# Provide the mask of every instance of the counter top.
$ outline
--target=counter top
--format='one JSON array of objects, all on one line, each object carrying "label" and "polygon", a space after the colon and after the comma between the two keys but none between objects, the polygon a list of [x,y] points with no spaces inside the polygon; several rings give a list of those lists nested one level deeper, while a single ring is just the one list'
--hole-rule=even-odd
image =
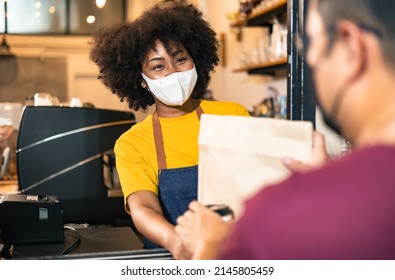
[{"label": "counter top", "polygon": [[16,180],[0,180],[0,194],[14,193],[18,192],[19,188],[18,187],[18,181]]}]

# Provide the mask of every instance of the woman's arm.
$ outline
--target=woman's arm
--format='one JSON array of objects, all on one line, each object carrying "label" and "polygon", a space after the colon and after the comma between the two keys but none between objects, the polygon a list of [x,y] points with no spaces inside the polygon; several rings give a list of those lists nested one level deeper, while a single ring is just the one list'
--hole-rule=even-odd
[{"label": "woman's arm", "polygon": [[172,253],[174,258],[179,259],[186,259],[190,258],[190,254],[184,249],[180,238],[176,232],[174,226],[165,219],[157,196],[156,194],[150,191],[142,190],[143,191],[138,191],[129,196],[127,201],[130,209],[133,222],[140,234],[141,234],[152,242],[167,249]]}]

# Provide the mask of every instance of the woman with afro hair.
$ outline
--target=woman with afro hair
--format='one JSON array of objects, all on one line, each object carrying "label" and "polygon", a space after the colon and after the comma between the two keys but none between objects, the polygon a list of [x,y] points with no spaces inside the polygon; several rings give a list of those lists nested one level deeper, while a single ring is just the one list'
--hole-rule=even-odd
[{"label": "woman with afro hair", "polygon": [[187,210],[190,201],[197,199],[198,134],[201,114],[234,115],[249,116],[248,111],[241,105],[231,102],[208,101],[194,98],[206,90],[211,74],[218,63],[218,43],[215,33],[196,6],[180,0],[167,0],[157,4],[133,21],[103,28],[95,33],[91,41],[90,59],[98,65],[100,72],[98,78],[122,101],[128,102],[129,107],[135,110],[146,110],[150,105],[155,105],[155,112],[147,117],[120,136],[115,145],[116,164],[125,200],[125,209],[131,216],[134,224],[144,239],[145,248],[163,247],[170,251],[176,259],[190,258],[189,254],[183,247],[181,240],[175,230],[176,219]]}]

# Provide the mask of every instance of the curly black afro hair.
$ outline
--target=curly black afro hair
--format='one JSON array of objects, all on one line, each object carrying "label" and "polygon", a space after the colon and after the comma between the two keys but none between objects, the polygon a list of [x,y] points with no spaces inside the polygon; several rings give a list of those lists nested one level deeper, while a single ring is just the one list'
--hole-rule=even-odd
[{"label": "curly black afro hair", "polygon": [[150,50],[155,50],[155,41],[160,40],[168,51],[175,45],[184,47],[193,59],[198,75],[198,79],[193,94],[194,98],[206,90],[210,78],[210,74],[218,63],[218,42],[215,34],[208,22],[203,19],[202,12],[193,5],[181,0],[165,0],[146,11],[137,19],[130,22],[104,27],[97,31],[89,42],[91,47],[90,59],[98,65],[100,73],[97,79],[101,79],[106,86],[123,101],[127,101],[130,108],[137,110],[141,108],[145,110],[154,103],[154,99],[147,89],[141,87],[141,78],[142,64]]}]

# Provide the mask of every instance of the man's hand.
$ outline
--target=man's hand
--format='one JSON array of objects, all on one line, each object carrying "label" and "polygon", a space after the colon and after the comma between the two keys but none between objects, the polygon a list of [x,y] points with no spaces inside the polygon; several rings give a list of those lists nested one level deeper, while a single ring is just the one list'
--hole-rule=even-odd
[{"label": "man's hand", "polygon": [[188,211],[177,219],[177,224],[175,229],[181,238],[185,247],[193,254],[192,259],[215,259],[221,246],[234,222],[225,222],[220,218],[222,217],[196,201],[190,203]]},{"label": "man's hand", "polygon": [[283,163],[287,168],[293,172],[295,171],[304,172],[320,167],[328,161],[329,157],[326,150],[325,141],[323,134],[319,132],[315,131],[313,134],[313,142],[312,157],[310,161],[306,163],[301,162],[287,157],[282,159]]}]

